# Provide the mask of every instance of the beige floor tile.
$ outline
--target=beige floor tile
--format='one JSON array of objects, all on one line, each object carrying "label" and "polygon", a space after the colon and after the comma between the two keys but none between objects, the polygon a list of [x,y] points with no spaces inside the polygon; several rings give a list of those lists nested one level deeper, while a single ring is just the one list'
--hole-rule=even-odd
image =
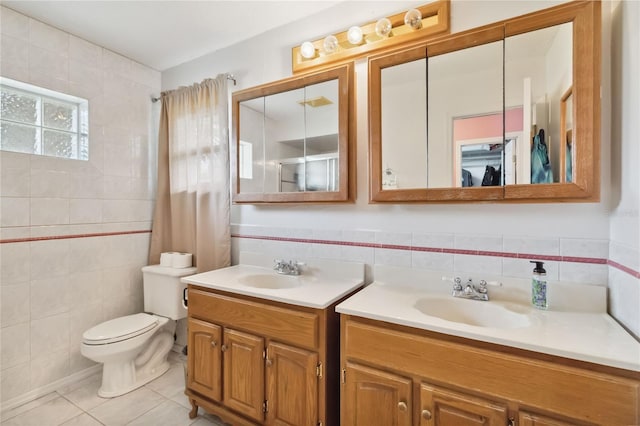
[{"label": "beige floor tile", "polygon": [[98,396],[98,390],[101,384],[101,375],[83,380],[82,386],[75,386],[66,393],[59,391],[63,396],[65,398],[85,411],[88,411],[98,406],[111,400],[108,398],[102,398]]},{"label": "beige floor tile", "polygon": [[112,426],[125,425],[148,411],[161,404],[166,399],[159,394],[145,387],[143,387],[124,395],[110,400],[88,411],[90,415],[94,417],[107,426]]},{"label": "beige floor tile", "polygon": [[7,420],[45,404],[54,399],[58,398],[60,396],[56,392],[52,392],[39,398],[17,407],[10,410],[3,410],[1,414],[1,419],[0,423],[3,424]]},{"label": "beige floor tile", "polygon": [[157,426],[188,426],[196,420],[189,418],[189,410],[174,402],[169,400],[167,400],[134,420],[126,425],[129,426],[146,426],[150,425]]},{"label": "beige floor tile", "polygon": [[59,395],[58,397],[44,404],[25,412],[6,421],[2,422],[3,426],[57,426],[74,417],[82,414],[82,411],[77,407]]},{"label": "beige floor tile", "polygon": [[185,389],[184,376],[184,370],[182,364],[172,364],[168,371],[161,376],[146,385],[149,388],[169,399],[172,399],[178,395],[183,394]]},{"label": "beige floor tile", "polygon": [[59,426],[102,426],[102,423],[98,422],[96,419],[85,413],[82,414],[71,419]]}]

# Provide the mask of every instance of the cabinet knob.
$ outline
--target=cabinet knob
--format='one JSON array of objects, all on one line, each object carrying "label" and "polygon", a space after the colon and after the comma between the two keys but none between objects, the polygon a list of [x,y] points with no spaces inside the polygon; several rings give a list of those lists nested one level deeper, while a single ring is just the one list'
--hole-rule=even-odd
[{"label": "cabinet knob", "polygon": [[214,340],[211,341],[211,346],[214,347],[218,346],[217,345],[217,342]]},{"label": "cabinet knob", "polygon": [[425,409],[423,409],[421,413],[422,417],[426,420],[430,420],[432,418],[432,414],[429,410]]},{"label": "cabinet knob", "polygon": [[406,402],[402,401],[401,400],[398,404],[398,409],[402,412],[406,412],[408,407],[407,406]]},{"label": "cabinet knob", "polygon": [[226,352],[228,348],[227,347],[227,346],[223,344],[221,347],[221,351],[224,352]]}]

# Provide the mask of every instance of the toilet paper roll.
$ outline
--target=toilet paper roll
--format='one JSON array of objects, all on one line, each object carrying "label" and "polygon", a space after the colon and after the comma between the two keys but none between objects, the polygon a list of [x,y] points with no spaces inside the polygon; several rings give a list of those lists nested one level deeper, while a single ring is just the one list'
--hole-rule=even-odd
[{"label": "toilet paper roll", "polygon": [[172,263],[172,267],[175,268],[188,268],[192,266],[192,254],[188,253],[173,253]]},{"label": "toilet paper roll", "polygon": [[167,267],[173,267],[173,260],[175,252],[165,252],[160,254],[160,266]]}]

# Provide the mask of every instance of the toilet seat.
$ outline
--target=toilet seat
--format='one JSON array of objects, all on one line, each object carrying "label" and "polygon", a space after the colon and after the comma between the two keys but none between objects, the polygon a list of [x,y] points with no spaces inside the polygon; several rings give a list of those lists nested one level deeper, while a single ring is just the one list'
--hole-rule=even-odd
[{"label": "toilet seat", "polygon": [[130,315],[121,317],[104,322],[93,327],[83,333],[83,343],[89,345],[101,345],[123,341],[143,334],[153,329],[158,326],[159,320],[157,316],[143,313]]}]

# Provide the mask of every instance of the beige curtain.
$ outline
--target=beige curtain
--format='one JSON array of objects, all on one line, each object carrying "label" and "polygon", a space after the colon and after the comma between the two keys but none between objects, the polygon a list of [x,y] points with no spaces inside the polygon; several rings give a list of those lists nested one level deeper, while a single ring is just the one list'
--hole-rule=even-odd
[{"label": "beige curtain", "polygon": [[162,106],[159,131],[158,164],[158,189],[154,214],[149,259],[149,264],[159,264],[160,252],[175,251],[193,253],[195,266],[202,272],[228,266],[230,262],[230,206],[228,132],[228,96],[226,75],[220,75],[214,79],[208,79],[199,84],[161,93]]}]

